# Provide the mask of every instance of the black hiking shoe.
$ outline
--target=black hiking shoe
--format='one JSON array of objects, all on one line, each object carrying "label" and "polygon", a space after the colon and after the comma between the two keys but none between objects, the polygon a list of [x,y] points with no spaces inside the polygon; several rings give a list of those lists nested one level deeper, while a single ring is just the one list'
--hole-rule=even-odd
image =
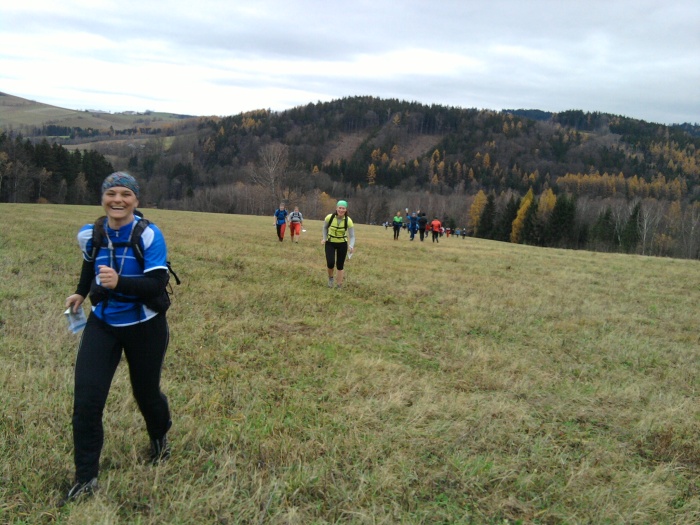
[{"label": "black hiking shoe", "polygon": [[149,458],[151,465],[157,465],[168,460],[171,454],[171,449],[166,436],[164,436],[160,439],[151,439],[151,449],[150,453]]},{"label": "black hiking shoe", "polygon": [[63,506],[68,503],[76,501],[93,495],[98,488],[97,479],[96,477],[86,482],[76,482],[71,488],[63,499],[59,502],[59,506]]}]

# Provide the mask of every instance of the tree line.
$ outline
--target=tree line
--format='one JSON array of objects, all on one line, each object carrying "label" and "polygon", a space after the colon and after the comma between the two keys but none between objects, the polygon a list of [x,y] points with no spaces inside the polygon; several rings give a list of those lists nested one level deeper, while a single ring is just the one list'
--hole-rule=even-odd
[{"label": "tree line", "polygon": [[700,198],[700,140],[695,133],[697,125],[665,126],[608,114],[574,111],[552,114],[530,110],[493,111],[445,107],[369,97],[351,97],[327,103],[310,104],[282,112],[260,110],[222,118],[202,118],[196,126],[171,127],[132,144],[108,129],[89,150],[66,151],[57,141],[26,139],[6,133],[0,137],[0,202],[39,202],[94,203],[99,197],[99,183],[114,167],[132,172],[141,180],[146,206],[228,213],[269,214],[282,199],[301,206],[308,218],[323,217],[336,197],[350,198],[352,215],[359,222],[380,224],[404,208],[428,210],[449,225],[465,228],[473,235],[509,242],[697,258],[697,203]]},{"label": "tree line", "polygon": [[0,136],[0,202],[26,202],[72,204],[93,204],[99,202],[101,184],[105,176],[115,170],[101,153],[93,150],[71,151],[56,143],[50,144],[46,139],[35,145],[30,140],[17,136],[13,138],[4,131]]}]

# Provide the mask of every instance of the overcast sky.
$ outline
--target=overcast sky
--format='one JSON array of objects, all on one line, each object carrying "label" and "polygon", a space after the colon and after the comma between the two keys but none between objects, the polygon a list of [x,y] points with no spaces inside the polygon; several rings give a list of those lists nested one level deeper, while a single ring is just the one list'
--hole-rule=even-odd
[{"label": "overcast sky", "polygon": [[350,96],[365,95],[443,105],[494,110],[520,108],[560,111],[575,109],[613,113],[660,123],[700,122],[700,0],[248,0],[119,0],[4,0],[0,9],[0,92],[70,109],[99,109],[113,112],[154,110],[194,115],[231,115],[261,107],[277,110]]}]

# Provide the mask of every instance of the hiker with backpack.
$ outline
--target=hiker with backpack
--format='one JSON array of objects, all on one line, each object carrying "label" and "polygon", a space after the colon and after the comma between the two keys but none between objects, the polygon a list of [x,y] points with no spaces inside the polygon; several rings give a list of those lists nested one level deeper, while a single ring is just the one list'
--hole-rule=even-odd
[{"label": "hiker with backpack", "polygon": [[420,241],[424,241],[424,237],[426,236],[426,229],[428,225],[428,220],[425,212],[421,212],[418,221],[418,226]]},{"label": "hiker with backpack", "polygon": [[169,340],[169,329],[165,313],[170,303],[167,291],[169,272],[166,243],[160,230],[146,219],[139,218],[134,212],[139,201],[139,185],[132,176],[124,172],[117,172],[107,176],[102,185],[102,205],[106,216],[82,227],[77,237],[84,258],[77,291],[66,299],[66,306],[74,312],[80,310],[86,297],[90,297],[92,308],[81,338],[75,364],[74,399],[72,422],[74,448],[75,482],[61,503],[65,503],[96,491],[99,462],[104,438],[102,416],[112,380],[123,352],[127,360],[133,394],[145,421],[151,447],[149,459],[154,464],[169,458],[170,450],[166,435],[171,426],[171,417],[167,398],[160,389],[161,371]]},{"label": "hiker with backpack", "polygon": [[279,208],[274,212],[276,231],[277,229],[277,235],[280,242],[283,242],[286,226],[287,220],[287,216],[289,212],[285,209],[285,204],[280,202]]},{"label": "hiker with backpack", "polygon": [[[302,229],[303,221],[303,215],[299,211],[298,206],[294,206],[294,211],[289,214],[289,225],[290,229],[291,241],[298,243]],[[296,241],[294,240],[296,235]]]},{"label": "hiker with backpack", "polygon": [[[328,287],[333,288],[335,282],[338,289],[342,288],[344,276],[344,266],[345,260],[348,254],[353,255],[355,239],[353,221],[347,215],[347,202],[344,200],[338,200],[335,212],[326,216],[324,220],[322,244],[325,248],[328,277]],[[337,272],[334,279],[334,268],[336,268]]]},{"label": "hiker with backpack", "polygon": [[410,233],[410,241],[414,241],[415,235],[418,231],[419,227],[419,218],[416,212],[413,212],[408,218],[409,221],[408,225],[408,229]]}]

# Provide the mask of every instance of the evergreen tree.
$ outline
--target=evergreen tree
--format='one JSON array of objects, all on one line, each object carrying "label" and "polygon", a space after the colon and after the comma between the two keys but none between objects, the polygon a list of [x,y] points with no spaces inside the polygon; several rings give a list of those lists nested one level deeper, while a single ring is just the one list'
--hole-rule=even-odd
[{"label": "evergreen tree", "polygon": [[494,228],[493,239],[505,242],[510,242],[513,225],[518,214],[521,204],[521,200],[511,196],[511,197],[504,210],[497,222]]},{"label": "evergreen tree", "polygon": [[615,224],[612,215],[612,211],[610,207],[607,207],[605,211],[601,213],[593,226],[591,230],[591,239],[596,247],[607,250],[613,250],[616,246]]},{"label": "evergreen tree", "polygon": [[569,198],[565,193],[558,196],[547,225],[544,242],[548,246],[552,246],[571,247],[577,245],[577,238],[575,230],[575,202],[573,198]]},{"label": "evergreen tree", "polygon": [[540,215],[538,212],[540,202],[538,200],[534,200],[527,210],[523,223],[521,234],[521,243],[524,244],[537,246],[542,244],[543,230],[542,232],[543,226],[540,220]]},{"label": "evergreen tree", "polygon": [[488,239],[493,239],[494,228],[496,217],[496,211],[495,198],[493,194],[488,194],[487,201],[482,212],[479,223],[479,227],[476,234],[476,237]]},{"label": "evergreen tree", "polygon": [[621,234],[621,246],[627,253],[634,251],[640,239],[639,224],[639,219],[641,203],[638,202],[634,207],[632,212]]}]

